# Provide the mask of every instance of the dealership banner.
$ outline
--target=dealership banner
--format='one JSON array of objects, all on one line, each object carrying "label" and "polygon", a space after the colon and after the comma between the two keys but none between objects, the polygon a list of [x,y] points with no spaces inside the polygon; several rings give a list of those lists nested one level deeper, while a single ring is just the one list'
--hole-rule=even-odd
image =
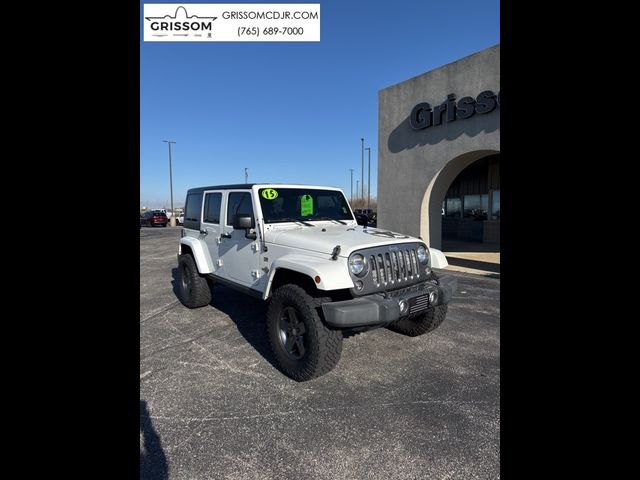
[{"label": "dealership banner", "polygon": [[144,4],[143,32],[145,42],[314,42],[320,42],[320,4],[224,4]]}]

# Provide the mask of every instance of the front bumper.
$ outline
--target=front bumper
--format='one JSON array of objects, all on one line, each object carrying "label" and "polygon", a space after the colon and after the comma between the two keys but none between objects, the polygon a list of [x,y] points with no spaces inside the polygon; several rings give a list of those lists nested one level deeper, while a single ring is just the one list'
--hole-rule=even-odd
[{"label": "front bumper", "polygon": [[[349,300],[322,304],[325,321],[329,325],[336,328],[344,328],[374,326],[385,326],[401,318],[416,315],[436,306],[448,304],[451,297],[457,289],[457,279],[449,275],[444,275],[438,278],[438,283],[430,281],[417,285],[395,291],[369,295]],[[408,305],[408,311],[401,314],[400,305],[403,299]],[[430,295],[433,291],[438,296],[434,303],[430,302]]]}]

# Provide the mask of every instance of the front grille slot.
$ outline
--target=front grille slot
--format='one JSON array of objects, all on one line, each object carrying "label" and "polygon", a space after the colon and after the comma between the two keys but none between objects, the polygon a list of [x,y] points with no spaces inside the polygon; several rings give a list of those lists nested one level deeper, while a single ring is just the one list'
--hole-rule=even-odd
[{"label": "front grille slot", "polygon": [[393,283],[394,281],[391,266],[390,255],[389,251],[384,254],[384,262],[387,281],[387,283]]},{"label": "front grille slot", "polygon": [[391,259],[391,265],[394,273],[393,277],[396,282],[400,282],[401,281],[400,270],[398,260],[398,252],[392,252],[390,253]]},{"label": "front grille slot", "polygon": [[372,280],[374,284],[374,285],[379,286],[379,278],[377,264],[377,260],[376,256],[372,255],[369,259],[369,263],[371,267]]},{"label": "front grille slot", "polygon": [[403,252],[397,252],[396,254],[398,259],[399,271],[399,280],[402,281],[406,281],[407,279],[406,264],[405,264]]},{"label": "front grille slot", "polygon": [[415,272],[414,275],[419,278],[419,271],[417,262],[417,258],[416,251],[412,249],[411,251],[410,249],[410,254],[412,267],[412,271]]},{"label": "front grille slot", "polygon": [[410,277],[412,275],[411,264],[410,264],[408,251],[407,252],[406,250],[402,252],[403,261],[405,267],[406,277]]}]

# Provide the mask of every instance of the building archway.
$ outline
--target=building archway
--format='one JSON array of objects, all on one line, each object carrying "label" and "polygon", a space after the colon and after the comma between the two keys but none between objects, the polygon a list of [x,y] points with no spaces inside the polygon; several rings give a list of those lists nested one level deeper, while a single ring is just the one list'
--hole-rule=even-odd
[{"label": "building archway", "polygon": [[[478,150],[465,153],[450,160],[433,177],[427,188],[422,201],[420,223],[420,236],[431,248],[442,249],[443,245],[443,204],[450,188],[459,176],[475,163],[491,157],[499,159],[499,150]],[[491,222],[491,209],[495,194],[489,177],[487,181],[487,198],[485,199],[478,195],[481,200],[480,205],[486,201],[490,213],[487,217],[487,223],[480,224],[464,217],[474,210],[464,207],[465,199],[469,208],[472,199],[475,203],[475,196],[461,196],[459,209],[460,213],[460,221],[456,223],[456,228],[463,233],[463,237],[471,241],[478,241],[478,230],[481,230],[480,242],[487,240],[491,241],[499,238],[499,209],[497,213],[497,234],[495,230],[496,226]],[[445,203],[445,211],[448,215],[445,220],[447,228],[445,234],[451,234],[452,216],[456,202],[449,202],[450,209]],[[497,199],[499,204],[499,186]]]}]

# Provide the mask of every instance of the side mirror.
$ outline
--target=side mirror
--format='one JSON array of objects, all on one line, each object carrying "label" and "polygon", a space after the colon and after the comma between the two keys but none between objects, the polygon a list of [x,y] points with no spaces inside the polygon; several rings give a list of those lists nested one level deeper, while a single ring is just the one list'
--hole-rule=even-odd
[{"label": "side mirror", "polygon": [[250,229],[255,227],[254,218],[251,216],[235,215],[233,219],[232,225],[234,229]]},{"label": "side mirror", "polygon": [[233,219],[233,223],[232,225],[234,229],[245,229],[245,237],[253,240],[257,239],[257,235],[254,231],[252,234],[249,230],[255,227],[254,217],[250,216],[235,215]]}]

